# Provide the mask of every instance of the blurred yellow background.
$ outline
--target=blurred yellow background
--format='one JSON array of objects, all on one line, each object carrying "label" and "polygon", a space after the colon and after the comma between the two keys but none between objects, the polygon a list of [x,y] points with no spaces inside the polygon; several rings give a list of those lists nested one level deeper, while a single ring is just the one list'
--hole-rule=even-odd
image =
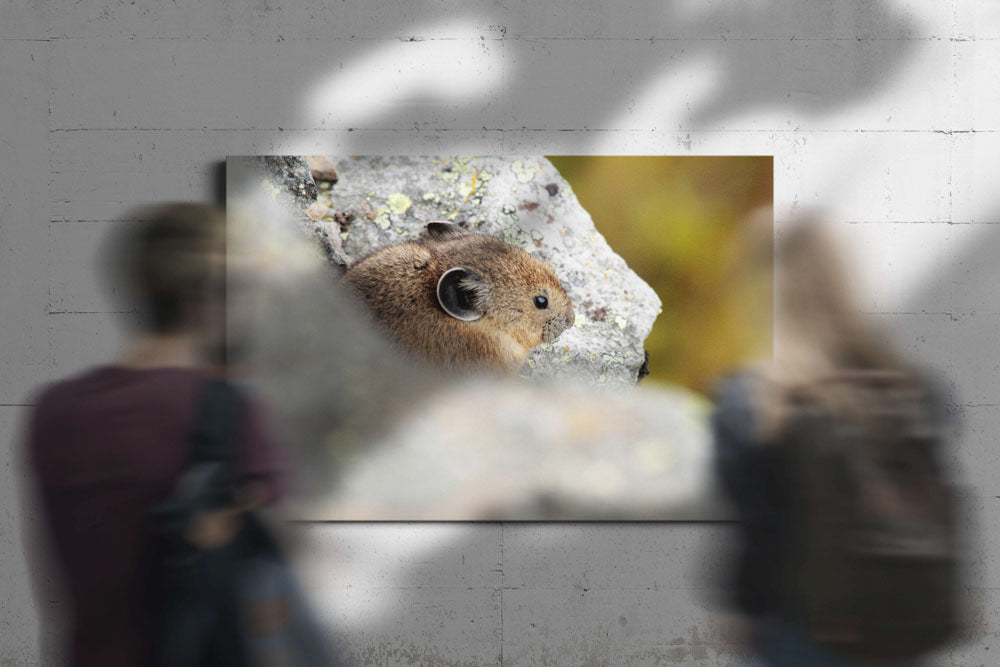
[{"label": "blurred yellow background", "polygon": [[650,356],[650,375],[645,381],[675,383],[706,394],[720,375],[753,357],[771,353],[771,330],[761,322],[770,322],[772,275],[751,278],[740,271],[739,259],[744,238],[739,231],[753,212],[773,206],[773,158],[769,156],[638,156],[546,156],[557,167],[612,248],[657,292],[664,307],[644,345]]}]

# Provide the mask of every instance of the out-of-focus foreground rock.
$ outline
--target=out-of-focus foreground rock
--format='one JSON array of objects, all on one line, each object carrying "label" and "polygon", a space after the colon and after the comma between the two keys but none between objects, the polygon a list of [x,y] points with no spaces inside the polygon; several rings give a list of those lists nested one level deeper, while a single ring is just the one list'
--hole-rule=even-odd
[{"label": "out-of-focus foreground rock", "polygon": [[644,389],[625,394],[598,392],[584,386],[558,386],[468,381],[452,385],[418,407],[377,446],[353,462],[351,472],[324,499],[304,504],[298,513],[305,518],[321,520],[641,520],[706,519],[718,516],[719,506],[704,494],[709,485],[708,437],[705,403],[682,391]]}]

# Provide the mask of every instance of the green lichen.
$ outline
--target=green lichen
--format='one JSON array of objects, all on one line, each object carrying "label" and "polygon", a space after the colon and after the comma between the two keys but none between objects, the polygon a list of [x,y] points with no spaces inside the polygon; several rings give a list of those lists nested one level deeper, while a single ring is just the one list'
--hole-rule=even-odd
[{"label": "green lichen", "polygon": [[505,228],[500,235],[501,239],[510,244],[520,247],[529,252],[536,250],[531,242],[531,236],[523,231],[520,227],[513,225]]},{"label": "green lichen", "polygon": [[520,183],[528,183],[534,179],[537,168],[535,165],[518,160],[511,164],[512,171],[514,172],[515,176]]},{"label": "green lichen", "polygon": [[396,215],[404,215],[412,204],[411,199],[405,194],[397,192],[390,195],[387,202],[388,206],[390,212]]},{"label": "green lichen", "polygon": [[616,316],[615,318],[615,322],[618,326],[620,329],[624,329],[627,325],[627,320],[624,318],[620,316]]},{"label": "green lichen", "polygon": [[375,224],[380,228],[384,230],[389,228],[391,225],[391,221],[388,209],[378,209],[374,219]]},{"label": "green lichen", "polygon": [[453,166],[453,171],[459,175],[467,174],[471,169],[468,165],[472,158],[469,156],[459,156],[455,158]]}]

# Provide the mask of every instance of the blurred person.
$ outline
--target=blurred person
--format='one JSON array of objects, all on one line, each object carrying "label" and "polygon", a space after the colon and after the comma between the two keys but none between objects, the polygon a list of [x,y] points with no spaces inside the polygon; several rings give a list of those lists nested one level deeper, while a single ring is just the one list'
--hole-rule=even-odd
[{"label": "blurred person", "polygon": [[769,215],[751,221],[745,250],[749,267],[769,268],[773,255],[776,283],[774,306],[775,353],[773,359],[751,365],[720,383],[713,420],[718,478],[740,521],[730,592],[732,605],[744,616],[744,639],[763,664],[779,666],[908,665],[953,638],[958,626],[954,498],[938,451],[949,429],[944,391],[927,373],[905,360],[871,329],[853,303],[847,272],[825,227],[803,222],[783,232],[772,247],[772,223]]},{"label": "blurred person", "polygon": [[[139,321],[118,358],[47,387],[38,392],[29,418],[25,452],[59,576],[69,597],[67,665],[151,665],[152,622],[146,543],[150,510],[169,495],[190,462],[197,407],[209,382],[226,376],[226,235],[224,210],[193,204],[173,204],[140,211],[111,249],[110,265]],[[193,549],[220,554],[238,531],[241,512],[276,499],[281,491],[281,468],[276,446],[260,404],[247,399],[239,421],[235,455],[238,472],[237,492],[226,506],[196,513],[183,532]]]}]

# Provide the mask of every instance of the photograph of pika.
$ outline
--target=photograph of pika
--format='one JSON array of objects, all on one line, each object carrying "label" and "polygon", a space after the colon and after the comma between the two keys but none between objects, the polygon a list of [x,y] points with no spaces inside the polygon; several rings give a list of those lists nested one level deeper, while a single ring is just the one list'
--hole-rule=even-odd
[{"label": "photograph of pika", "polygon": [[314,494],[295,509],[297,518],[322,521],[601,520],[712,520],[727,517],[711,486],[709,398],[717,378],[747,360],[768,355],[772,347],[773,277],[768,254],[773,245],[773,159],[768,156],[280,155],[229,157],[226,174],[230,221],[242,224],[233,265],[255,258],[253,332],[245,367],[255,386],[269,397],[284,429],[293,434]]},{"label": "photograph of pika", "polygon": [[343,279],[364,300],[376,320],[404,350],[417,359],[464,371],[490,371],[506,374],[516,373],[524,364],[531,349],[545,342],[550,344],[574,323],[575,316],[570,299],[552,268],[529,253],[499,239],[466,230],[456,224],[434,220],[426,225],[426,237],[378,249],[350,266]]}]

